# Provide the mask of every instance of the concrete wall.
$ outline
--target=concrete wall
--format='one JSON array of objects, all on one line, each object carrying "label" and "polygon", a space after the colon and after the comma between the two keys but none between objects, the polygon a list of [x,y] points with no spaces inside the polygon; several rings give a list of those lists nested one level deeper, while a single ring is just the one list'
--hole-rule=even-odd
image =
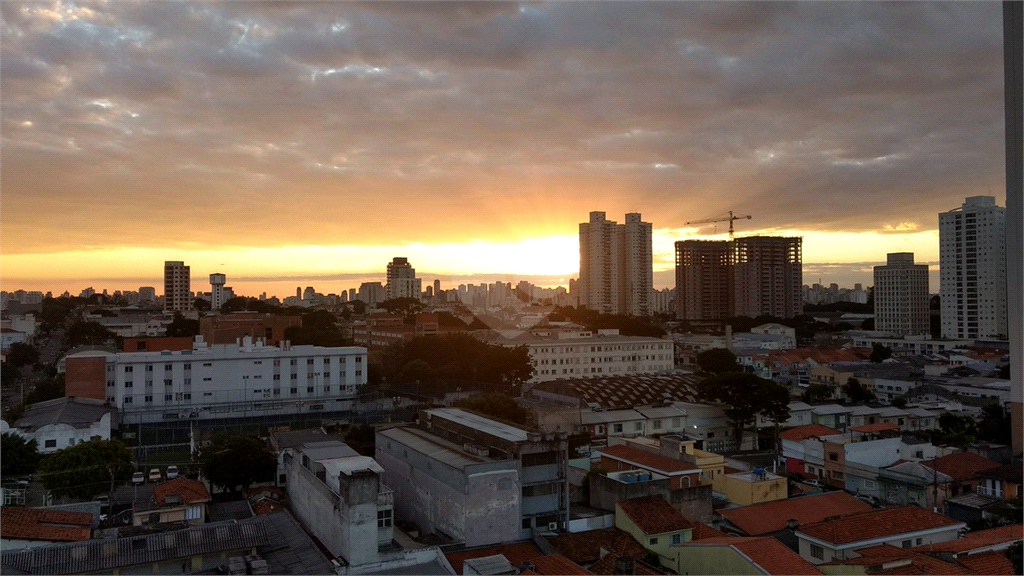
[{"label": "concrete wall", "polygon": [[[30,434],[17,429],[11,430],[26,439],[36,439],[38,443],[38,449],[41,454],[49,454],[76,444],[88,441],[95,436],[108,441],[111,437],[111,414],[107,413],[98,421],[85,428],[76,428],[68,424],[59,423],[43,426]],[[56,445],[48,447],[46,441],[51,441]]]},{"label": "concrete wall", "polygon": [[727,546],[691,546],[678,547],[674,549],[678,559],[679,574],[716,575],[755,575],[759,576],[764,573],[753,565],[753,564],[737,551]]},{"label": "concrete wall", "polygon": [[668,498],[671,505],[689,520],[709,523],[713,520],[712,499],[712,485],[703,485],[671,491]]},{"label": "concrete wall", "polygon": [[650,480],[645,482],[629,483],[621,482],[605,475],[591,475],[590,498],[590,507],[605,510],[614,511],[616,503],[625,500],[649,496],[659,495],[665,497],[667,501],[671,492],[670,484],[667,478]]},{"label": "concrete wall", "polygon": [[375,460],[385,469],[384,481],[395,493],[395,519],[414,522],[426,533],[438,531],[472,546],[495,544],[519,539],[521,508],[521,484],[515,461],[490,462],[459,469],[421,453],[394,440],[378,435]]}]

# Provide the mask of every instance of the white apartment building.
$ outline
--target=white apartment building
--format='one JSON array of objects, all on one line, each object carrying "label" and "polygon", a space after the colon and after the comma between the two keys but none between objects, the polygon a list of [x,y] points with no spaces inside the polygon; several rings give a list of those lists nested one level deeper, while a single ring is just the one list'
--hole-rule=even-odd
[{"label": "white apartment building", "polygon": [[586,330],[535,330],[528,332],[493,332],[483,337],[491,343],[508,347],[527,346],[535,372],[530,382],[535,383],[553,380],[594,376],[619,376],[674,371],[674,342],[668,339],[619,335],[617,329],[599,330],[597,334]]},{"label": "white apartment building", "polygon": [[621,225],[606,219],[605,212],[590,212],[589,222],[579,224],[580,258],[579,305],[602,313],[641,316],[651,314],[651,295],[653,288],[652,224],[642,221],[639,213],[625,214],[626,222]]},{"label": "white apartment building", "polygon": [[198,335],[193,350],[177,351],[115,353],[88,351],[67,357],[67,395],[102,399],[117,407],[126,423],[190,419],[234,418],[258,415],[274,416],[310,412],[334,412],[351,410],[360,387],[367,382],[366,348],[356,347],[291,346],[285,342],[281,347],[264,345],[247,337],[237,344],[216,344],[208,347]]},{"label": "white apartment building", "polygon": [[900,336],[926,334],[930,332],[928,276],[928,266],[924,264],[914,264],[914,253],[888,253],[886,266],[874,266],[874,296],[875,330],[892,333]]},{"label": "white apartment building", "polygon": [[192,303],[190,283],[190,267],[179,261],[166,261],[164,267],[164,310],[171,312],[178,311],[185,312],[192,309]]},{"label": "white apartment building", "polygon": [[981,338],[990,337],[1005,338],[1008,332],[1007,311],[1005,210],[997,206],[993,196],[967,197],[962,207],[939,214],[940,256],[940,302],[942,334],[946,338]]}]

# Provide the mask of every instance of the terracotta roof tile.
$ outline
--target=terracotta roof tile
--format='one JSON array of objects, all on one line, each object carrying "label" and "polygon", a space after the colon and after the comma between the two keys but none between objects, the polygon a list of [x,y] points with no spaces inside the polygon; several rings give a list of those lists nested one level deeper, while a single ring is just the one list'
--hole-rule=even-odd
[{"label": "terracotta roof tile", "polygon": [[984,478],[989,478],[1002,480],[1008,482],[1020,484],[1024,478],[1024,469],[1018,464],[1007,464],[1002,466],[998,466],[980,471],[977,476]]},{"label": "terracotta roof tile", "polygon": [[838,545],[849,544],[865,540],[942,527],[954,527],[963,523],[945,516],[912,505],[878,509],[846,516],[800,527],[797,532],[816,539]]},{"label": "terracotta roof tile", "polygon": [[[659,566],[653,566],[638,558],[633,558],[634,562],[634,568],[632,573],[638,576],[658,576],[672,574],[672,572]],[[615,560],[622,556],[613,556],[609,554],[588,568],[593,574],[605,576],[609,576],[617,574],[615,567]]]},{"label": "terracotta roof tile", "polygon": [[179,477],[155,486],[153,490],[154,500],[158,505],[165,505],[167,497],[171,495],[178,495],[182,503],[186,503],[205,502],[210,501],[211,497],[209,492],[205,486],[201,482],[182,477]]},{"label": "terracotta roof tile", "polygon": [[795,441],[801,441],[808,438],[835,435],[840,433],[840,431],[818,424],[809,424],[807,425],[797,426],[784,431],[780,432],[779,437],[781,439]]},{"label": "terracotta roof tile", "polygon": [[[550,543],[564,555],[574,562],[584,565],[601,560],[601,550],[607,551],[609,555],[622,556],[638,559],[644,558],[647,551],[643,546],[627,533],[616,528],[608,528],[577,533],[559,535],[549,539]],[[599,574],[594,568],[590,566],[591,570]]]},{"label": "terracotta roof tile", "polygon": [[701,540],[709,538],[726,537],[727,534],[713,527],[703,523],[696,522],[693,524],[692,539],[694,541]]},{"label": "terracotta roof tile", "polygon": [[870,505],[841,490],[819,494],[785,499],[767,503],[724,509],[718,511],[725,519],[750,536],[759,536],[782,530],[787,527],[787,520],[794,519],[802,526],[818,523],[832,516],[842,516],[874,510]]},{"label": "terracotta roof tile", "polygon": [[924,545],[912,548],[912,550],[923,552],[941,552],[960,553],[1005,543],[1010,543],[1024,539],[1024,525],[1016,524],[989,529],[971,532],[956,540]]},{"label": "terracotta roof tile", "polygon": [[897,430],[898,426],[895,423],[880,422],[876,423],[859,426],[851,427],[850,430],[865,433],[870,433],[891,430]]},{"label": "terracotta roof tile", "polygon": [[5,539],[28,540],[42,540],[58,542],[70,542],[90,540],[93,518],[92,514],[75,512],[3,506],[0,510],[0,537]]},{"label": "terracotta roof tile", "polygon": [[699,472],[699,468],[683,461],[623,445],[617,445],[599,449],[599,453],[613,459],[633,464],[649,470],[662,473],[685,472]]},{"label": "terracotta roof tile", "polygon": [[251,504],[253,513],[257,515],[264,515],[288,509],[285,505],[269,498],[263,497]]},{"label": "terracotta roof tile", "polygon": [[542,575],[590,575],[594,573],[583,568],[562,555],[558,554],[549,554],[551,555],[540,556],[527,561],[535,566],[534,573]]},{"label": "terracotta roof tile", "polygon": [[974,453],[963,452],[951,454],[932,460],[922,460],[921,464],[928,467],[933,468],[958,480],[966,480],[977,477],[978,472],[1000,466],[997,462]]},{"label": "terracotta roof tile", "polygon": [[804,559],[798,554],[774,538],[762,537],[720,537],[706,539],[685,544],[683,546],[730,546],[744,554],[769,574],[778,575],[815,575],[823,573]]},{"label": "terracotta roof tile", "polygon": [[652,497],[637,498],[618,502],[616,506],[621,508],[627,517],[641,530],[647,535],[655,535],[692,528],[693,524],[661,496],[650,496]]},{"label": "terracotta roof tile", "polygon": [[988,575],[1015,575],[1016,572],[1012,563],[1006,556],[1004,551],[992,551],[958,558],[957,561],[975,574]]},{"label": "terracotta roof tile", "polygon": [[861,557],[831,562],[827,565],[860,565],[867,566],[866,573],[872,575],[959,575],[970,574],[962,566],[910,550],[901,549],[887,544],[883,544],[855,550]]},{"label": "terracotta roof tile", "polygon": [[446,553],[446,558],[458,574],[463,574],[463,564],[465,560],[490,556],[499,554],[504,555],[512,565],[517,567],[527,560],[543,555],[543,553],[537,545],[531,541],[522,542],[455,551]]}]

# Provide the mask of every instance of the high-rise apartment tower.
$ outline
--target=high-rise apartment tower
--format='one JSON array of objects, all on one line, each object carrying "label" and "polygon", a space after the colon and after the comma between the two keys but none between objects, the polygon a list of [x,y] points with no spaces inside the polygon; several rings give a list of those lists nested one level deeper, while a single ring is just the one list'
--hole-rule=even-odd
[{"label": "high-rise apartment tower", "polygon": [[939,214],[940,256],[940,304],[942,337],[967,339],[992,337],[1005,338],[1007,333],[1006,239],[1005,230],[1005,209],[997,206],[993,196],[967,197],[962,207]]},{"label": "high-rise apartment tower", "polygon": [[791,318],[803,313],[802,284],[802,237],[751,236],[733,240],[734,292],[734,315],[755,318],[761,315],[768,315],[784,318]]},{"label": "high-rise apartment tower", "polygon": [[191,310],[192,306],[190,283],[190,268],[180,261],[165,261],[164,272],[164,310],[185,312]]},{"label": "high-rise apartment tower", "polygon": [[415,270],[409,263],[407,258],[401,257],[395,257],[392,262],[387,265],[386,275],[385,296],[387,300],[407,297],[419,300],[421,296],[421,280],[415,276]]},{"label": "high-rise apartment tower", "polygon": [[887,257],[887,265],[874,266],[874,300],[875,330],[891,332],[901,336],[910,335],[929,334],[930,327],[928,266],[924,264],[914,264],[914,253],[889,253]]},{"label": "high-rise apartment tower", "polygon": [[723,241],[688,240],[675,242],[676,284],[676,318],[690,320],[721,320],[732,317],[733,297],[732,242]]},{"label": "high-rise apartment tower", "polygon": [[579,305],[601,313],[641,316],[650,314],[650,301],[653,288],[652,225],[642,221],[639,213],[626,214],[626,222],[621,225],[606,219],[605,212],[590,212],[589,222],[579,224],[580,258],[580,278],[577,286],[579,293]]}]

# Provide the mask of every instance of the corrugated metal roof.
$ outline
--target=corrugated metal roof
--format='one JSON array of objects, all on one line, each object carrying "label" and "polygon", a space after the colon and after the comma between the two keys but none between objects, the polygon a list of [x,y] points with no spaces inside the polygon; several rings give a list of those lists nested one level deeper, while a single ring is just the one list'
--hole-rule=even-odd
[{"label": "corrugated metal roof", "polygon": [[383,474],[384,470],[372,457],[356,455],[354,456],[330,459],[320,461],[329,475],[336,477],[339,473],[344,473],[348,475],[357,471],[369,470],[379,474]]},{"label": "corrugated metal roof", "polygon": [[455,444],[413,428],[402,427],[383,430],[376,434],[393,440],[417,452],[458,469],[463,470],[469,465],[477,464],[489,461],[489,459],[468,454]]},{"label": "corrugated metal roof", "polygon": [[311,442],[302,444],[299,450],[313,461],[318,461],[357,456],[360,454],[342,441],[335,440],[329,440],[325,441]]},{"label": "corrugated metal roof", "polygon": [[426,411],[433,416],[455,422],[509,441],[522,442],[527,441],[527,434],[526,430],[512,426],[456,408],[439,408]]}]

